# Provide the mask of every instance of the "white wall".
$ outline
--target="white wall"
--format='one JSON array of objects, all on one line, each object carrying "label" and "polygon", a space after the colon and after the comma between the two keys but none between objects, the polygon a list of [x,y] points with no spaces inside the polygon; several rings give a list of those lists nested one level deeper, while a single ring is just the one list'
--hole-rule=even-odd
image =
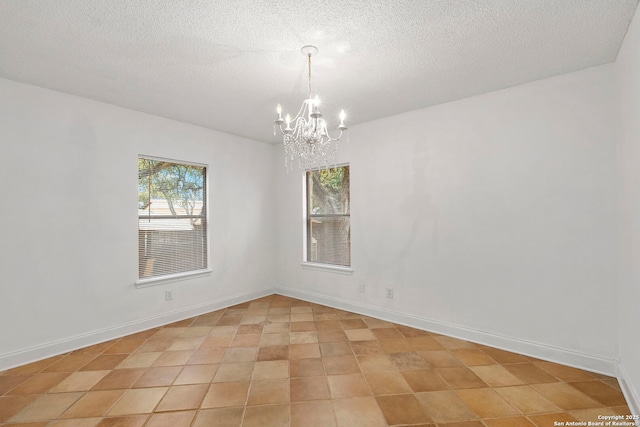
[{"label": "white wall", "polygon": [[636,13],[620,51],[615,65],[618,88],[620,127],[618,142],[619,174],[620,239],[621,243],[620,256],[620,284],[619,301],[620,331],[619,335],[621,378],[629,401],[636,414],[640,414],[640,325],[638,305],[640,298],[640,15]]},{"label": "white wall", "polygon": [[[273,146],[32,86],[0,79],[0,273],[0,370],[60,351],[128,333],[235,302],[272,288],[275,273],[273,249],[274,233]],[[209,164],[211,275],[137,290],[134,284],[137,278],[137,159],[140,154]],[[164,301],[164,289],[173,289],[173,302]]]},{"label": "white wall", "polygon": [[[603,372],[614,373],[617,354],[616,273],[616,224],[613,65],[606,65],[352,127],[349,142],[341,145],[340,161],[351,163],[353,276],[302,269],[302,179],[279,172],[279,283],[283,292],[347,307],[518,351]],[[394,287],[394,299],[385,299],[384,289]],[[367,287],[364,295],[357,292],[361,282]]]}]

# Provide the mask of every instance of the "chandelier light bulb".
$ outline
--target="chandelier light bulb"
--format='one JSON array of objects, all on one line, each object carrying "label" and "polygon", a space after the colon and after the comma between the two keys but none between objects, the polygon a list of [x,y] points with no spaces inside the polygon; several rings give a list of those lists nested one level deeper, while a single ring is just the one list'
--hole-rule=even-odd
[{"label": "chandelier light bulb", "polygon": [[346,114],[344,110],[345,109],[342,109],[339,115],[340,122],[340,126],[344,126],[344,119],[346,118]]}]

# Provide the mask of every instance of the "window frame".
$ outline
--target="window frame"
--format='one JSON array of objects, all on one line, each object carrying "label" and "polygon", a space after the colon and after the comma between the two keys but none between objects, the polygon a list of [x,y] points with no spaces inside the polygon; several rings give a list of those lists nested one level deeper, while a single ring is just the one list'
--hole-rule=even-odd
[{"label": "window frame", "polygon": [[324,167],[311,168],[303,171],[302,176],[302,190],[303,195],[302,200],[303,224],[302,228],[303,242],[303,250],[301,266],[306,269],[317,270],[349,275],[353,273],[353,263],[350,237],[349,252],[350,265],[335,264],[313,261],[309,261],[310,252],[309,231],[309,224],[313,217],[349,217],[349,233],[351,234],[351,178],[351,165],[348,163],[333,164],[329,169],[347,167],[349,168],[349,214],[310,214],[310,203],[308,183],[308,173],[328,169]]},{"label": "window frame", "polygon": [[[211,274],[211,259],[210,236],[211,235],[209,217],[209,165],[204,163],[195,162],[149,155],[139,154],[136,158],[136,162],[141,159],[173,163],[181,165],[200,167],[204,168],[204,183],[203,206],[205,211],[205,215],[198,215],[205,221],[206,227],[204,234],[206,239],[206,268],[194,270],[149,277],[140,277],[140,249],[137,245],[138,253],[137,258],[138,270],[137,279],[134,284],[138,288],[153,286],[165,283],[180,281]],[[136,215],[136,227],[138,235],[140,231],[139,221],[141,217],[138,212]],[[137,199],[140,193],[138,187],[137,192]]]}]

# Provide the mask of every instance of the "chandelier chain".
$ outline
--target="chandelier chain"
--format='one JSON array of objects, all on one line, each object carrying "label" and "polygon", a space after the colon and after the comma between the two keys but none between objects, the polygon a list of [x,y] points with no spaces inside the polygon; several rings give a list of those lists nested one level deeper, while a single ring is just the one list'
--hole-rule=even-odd
[{"label": "chandelier chain", "polygon": [[311,53],[308,53],[308,94],[310,97],[312,92],[311,83]]}]

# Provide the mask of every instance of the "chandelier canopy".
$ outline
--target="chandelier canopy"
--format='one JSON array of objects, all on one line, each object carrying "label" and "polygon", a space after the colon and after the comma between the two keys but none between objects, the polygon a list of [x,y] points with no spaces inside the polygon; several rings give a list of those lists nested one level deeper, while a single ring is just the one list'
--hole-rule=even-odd
[{"label": "chandelier canopy", "polygon": [[317,95],[313,97],[311,89],[311,57],[318,53],[318,47],[306,45],[300,51],[307,56],[308,68],[308,98],[304,100],[300,109],[296,116],[292,119],[288,113],[283,120],[281,105],[277,104],[277,116],[274,122],[274,136],[277,125],[283,135],[285,162],[285,167],[290,170],[293,162],[297,159],[300,168],[309,169],[321,166],[328,167],[336,164],[337,142],[347,129],[344,123],[346,115],[343,109],[339,115],[340,122],[338,126],[339,134],[335,137],[331,137],[327,129],[327,125],[319,109],[320,101]]}]

